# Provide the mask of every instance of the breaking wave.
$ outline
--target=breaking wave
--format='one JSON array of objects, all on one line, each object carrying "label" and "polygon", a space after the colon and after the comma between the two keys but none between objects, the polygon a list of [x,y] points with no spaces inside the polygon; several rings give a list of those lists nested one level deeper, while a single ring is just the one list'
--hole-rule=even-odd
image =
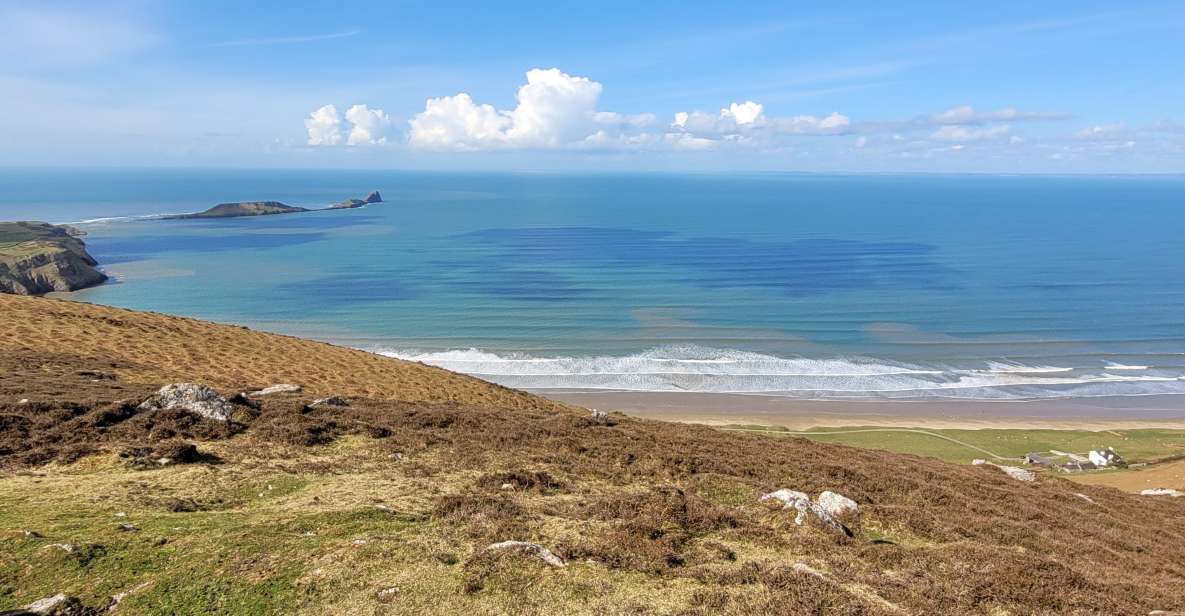
[{"label": "breaking wave", "polygon": [[434,365],[520,389],[535,390],[726,393],[771,395],[811,399],[895,398],[1013,399],[1141,395],[1185,393],[1185,375],[1161,370],[1150,374],[1133,374],[1138,367],[1100,362],[1093,368],[1039,364],[1030,365],[1009,361],[979,361],[956,366],[913,364],[866,357],[809,358],[777,356],[753,352],[693,346],[669,346],[625,356],[570,356],[540,357],[519,353],[498,353],[477,349],[438,351],[379,351],[384,355]]}]

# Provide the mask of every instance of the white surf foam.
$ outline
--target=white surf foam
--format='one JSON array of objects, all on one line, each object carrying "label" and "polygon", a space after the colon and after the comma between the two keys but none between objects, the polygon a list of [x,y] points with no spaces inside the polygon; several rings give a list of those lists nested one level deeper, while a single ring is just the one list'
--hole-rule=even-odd
[{"label": "white surf foam", "polygon": [[1128,370],[1137,371],[1148,370],[1150,367],[1146,365],[1127,365],[1114,362],[1109,362],[1105,365],[1105,369],[1112,370]]},{"label": "white surf foam", "polygon": [[926,366],[862,357],[809,358],[775,356],[753,352],[692,346],[670,346],[624,356],[573,356],[537,357],[520,353],[497,353],[473,348],[442,351],[379,351],[384,355],[425,363],[468,374],[516,388],[532,390],[606,390],[640,392],[685,392],[763,394],[813,398],[838,397],[949,397],[989,399],[1003,397],[1061,397],[1074,388],[1090,387],[1092,391],[1102,391],[1113,385],[1114,395],[1136,395],[1154,389],[1159,393],[1185,393],[1181,375],[1137,375],[1052,365],[1027,365],[1011,361],[990,361],[978,368]]}]

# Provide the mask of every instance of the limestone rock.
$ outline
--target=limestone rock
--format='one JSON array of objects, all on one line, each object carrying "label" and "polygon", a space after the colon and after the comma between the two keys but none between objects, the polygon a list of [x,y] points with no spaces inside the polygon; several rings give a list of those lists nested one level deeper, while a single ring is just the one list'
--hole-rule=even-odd
[{"label": "limestone rock", "polygon": [[821,506],[806,499],[801,499],[794,502],[792,506],[799,512],[794,522],[799,525],[804,523],[808,513],[813,514],[823,523],[826,528],[845,535],[848,537],[854,537],[853,532]]},{"label": "limestone rock", "polygon": [[315,400],[308,406],[313,407],[349,407],[349,402],[345,399],[338,396],[331,396],[329,397]]},{"label": "limestone rock", "polygon": [[843,517],[846,515],[859,513],[859,506],[855,501],[839,494],[829,491],[824,491],[817,497],[816,502],[825,510],[834,517]]},{"label": "limestone rock", "polygon": [[247,395],[256,397],[276,394],[295,393],[299,393],[303,390],[300,385],[292,384],[276,384],[250,393]]},{"label": "limestone rock", "polygon": [[602,410],[592,409],[590,415],[592,420],[597,423],[602,424],[608,423],[609,416],[607,412]]},{"label": "limestone rock", "polygon": [[1185,492],[1182,492],[1175,489],[1165,488],[1156,488],[1152,489],[1148,489],[1142,490],[1140,494],[1146,496],[1161,496],[1180,497],[1185,496]]},{"label": "limestone rock", "polygon": [[224,422],[229,422],[232,409],[231,405],[220,395],[213,390],[202,385],[191,383],[175,383],[163,387],[152,397],[142,403],[139,408],[143,410],[155,410],[182,409],[204,418]]},{"label": "limestone rock", "polygon": [[788,489],[781,489],[761,496],[759,500],[762,502],[777,501],[781,502],[783,509],[794,507],[796,502],[800,501],[805,501],[809,502],[809,496],[805,493]]},{"label": "limestone rock", "polygon": [[1019,481],[1028,482],[1032,482],[1036,481],[1036,475],[1030,471],[1016,467],[1008,466],[996,465],[1009,476]]},{"label": "limestone rock", "polygon": [[505,541],[492,544],[484,548],[483,552],[516,552],[525,554],[536,558],[553,567],[565,567],[566,563],[548,549],[538,544],[520,541]]},{"label": "limestone rock", "polygon": [[799,562],[792,565],[792,569],[798,572],[813,576],[821,580],[826,580],[827,578],[823,573],[812,567],[804,563]]},{"label": "limestone rock", "polygon": [[390,587],[384,588],[376,592],[376,600],[381,603],[391,603],[395,601],[398,595],[399,591],[398,587]]},{"label": "limestone rock", "polygon": [[25,615],[48,616],[80,616],[94,614],[95,610],[90,609],[83,605],[79,599],[60,593],[51,597],[45,598],[24,606],[22,609],[3,613],[15,616]]}]

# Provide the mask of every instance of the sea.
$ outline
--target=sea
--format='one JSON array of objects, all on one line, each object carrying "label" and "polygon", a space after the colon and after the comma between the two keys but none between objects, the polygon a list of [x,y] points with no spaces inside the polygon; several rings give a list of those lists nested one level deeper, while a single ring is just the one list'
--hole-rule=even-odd
[{"label": "sea", "polygon": [[[534,392],[712,392],[829,400],[1020,400],[1185,394],[1185,177],[920,175],[452,173],[321,170],[113,169],[0,169],[0,217],[76,224],[112,281],[65,297],[88,302],[188,316],[323,340],[439,366]],[[274,200],[305,207],[322,207],[378,189],[386,201],[358,209],[218,220],[160,220],[159,215],[199,211],[225,201]]]}]

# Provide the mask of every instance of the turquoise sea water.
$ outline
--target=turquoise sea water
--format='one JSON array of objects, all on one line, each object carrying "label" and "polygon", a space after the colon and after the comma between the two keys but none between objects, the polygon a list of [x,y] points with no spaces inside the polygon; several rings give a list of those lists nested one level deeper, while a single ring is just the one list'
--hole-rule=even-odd
[{"label": "turquoise sea water", "polygon": [[[115,282],[73,295],[80,300],[245,324],[413,358],[527,389],[734,392],[812,398],[935,398],[997,399],[1185,393],[1185,178],[924,176],[447,174],[346,171],[0,170],[0,217],[86,223],[88,245]],[[163,221],[144,216],[201,210],[223,201],[274,199],[311,208],[362,194],[379,188],[388,202],[355,210],[225,220]]]}]

